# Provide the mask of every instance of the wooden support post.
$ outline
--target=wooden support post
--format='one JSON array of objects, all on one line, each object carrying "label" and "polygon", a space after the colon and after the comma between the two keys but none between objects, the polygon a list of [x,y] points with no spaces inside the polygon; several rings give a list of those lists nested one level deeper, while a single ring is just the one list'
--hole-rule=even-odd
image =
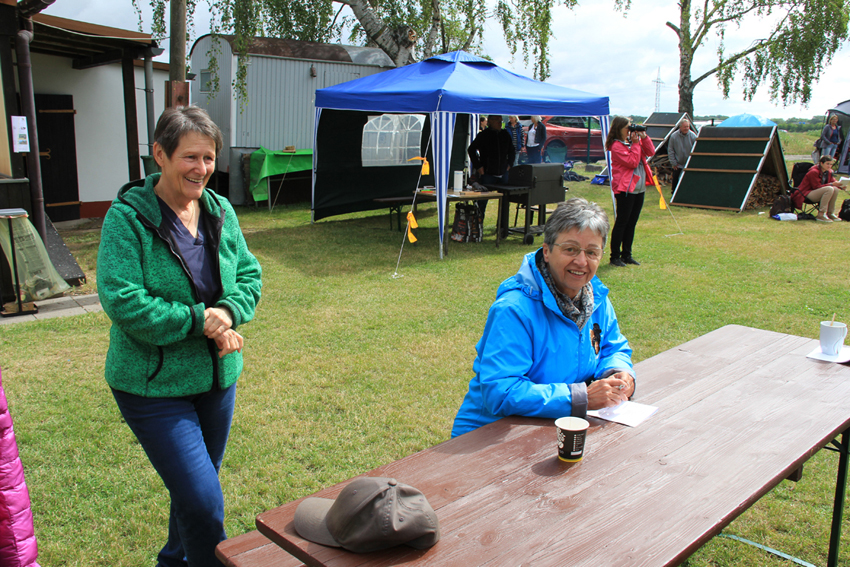
[{"label": "wooden support post", "polygon": [[189,106],[189,81],[168,81],[166,84],[166,98],[165,103],[166,107]]},{"label": "wooden support post", "polygon": [[142,178],[140,158],[137,115],[136,108],[135,80],[133,59],[131,55],[125,52],[122,58],[123,92],[124,99],[125,121],[129,171],[129,180],[134,180]]}]

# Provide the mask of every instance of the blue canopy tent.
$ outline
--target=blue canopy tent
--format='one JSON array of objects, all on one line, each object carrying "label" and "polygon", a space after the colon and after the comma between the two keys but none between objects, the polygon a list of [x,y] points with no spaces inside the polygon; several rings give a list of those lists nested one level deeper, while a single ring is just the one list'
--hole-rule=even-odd
[{"label": "blue canopy tent", "polygon": [[[382,208],[372,201],[374,194],[358,196],[340,187],[340,168],[346,164],[329,165],[343,158],[344,149],[331,150],[331,155],[324,155],[322,138],[340,138],[343,128],[350,126],[337,111],[391,114],[425,114],[430,120],[430,143],[433,154],[434,183],[437,193],[439,227],[445,226],[446,212],[446,196],[458,114],[495,114],[512,115],[527,114],[569,116],[600,116],[604,138],[607,134],[609,107],[608,97],[591,94],[530,79],[504,69],[491,62],[461,51],[436,56],[423,61],[316,91],[315,108],[313,196],[312,209],[314,220],[346,212]],[[380,183],[378,170],[391,168],[364,167],[356,156],[359,168],[346,170],[349,185],[352,175],[371,180],[372,186]],[[393,187],[384,187],[381,197],[411,195],[413,188],[405,183]],[[440,254],[442,258],[444,233],[440,230]],[[365,124],[364,118],[352,123]],[[349,138],[348,146],[355,142]]]},{"label": "blue canopy tent", "polygon": [[717,127],[769,127],[776,126],[776,123],[759,115],[745,113],[730,117],[717,125]]}]

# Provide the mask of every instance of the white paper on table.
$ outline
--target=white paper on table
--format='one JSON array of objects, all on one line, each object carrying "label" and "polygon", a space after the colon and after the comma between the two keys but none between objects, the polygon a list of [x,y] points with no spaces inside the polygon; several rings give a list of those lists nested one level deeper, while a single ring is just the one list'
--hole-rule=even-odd
[{"label": "white paper on table", "polygon": [[587,415],[619,423],[633,427],[635,427],[655,413],[659,409],[656,407],[629,401],[626,401],[614,407],[605,408],[598,410],[591,410],[587,412]]},{"label": "white paper on table", "polygon": [[806,357],[829,362],[844,363],[850,361],[850,346],[843,346],[840,352],[835,355],[827,355],[822,352],[820,345],[819,345]]}]

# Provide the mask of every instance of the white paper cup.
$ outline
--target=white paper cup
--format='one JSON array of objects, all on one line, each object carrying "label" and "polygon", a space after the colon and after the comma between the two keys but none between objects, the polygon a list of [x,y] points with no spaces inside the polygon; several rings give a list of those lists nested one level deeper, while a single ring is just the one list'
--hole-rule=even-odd
[{"label": "white paper cup", "polygon": [[463,171],[454,171],[454,192],[458,192],[463,190]]},{"label": "white paper cup", "polygon": [[841,351],[847,332],[847,327],[845,323],[826,321],[820,323],[820,344],[822,353],[826,355],[837,355]]},{"label": "white paper cup", "polygon": [[555,421],[558,439],[558,458],[563,461],[568,462],[577,462],[582,460],[586,442],[586,433],[589,426],[589,422],[581,418],[573,417],[562,417]]}]

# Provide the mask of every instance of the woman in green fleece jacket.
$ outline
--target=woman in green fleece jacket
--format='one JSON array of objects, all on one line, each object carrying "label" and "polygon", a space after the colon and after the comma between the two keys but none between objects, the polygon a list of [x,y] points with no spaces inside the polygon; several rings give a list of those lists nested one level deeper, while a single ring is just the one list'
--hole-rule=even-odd
[{"label": "woman in green fleece jacket", "polygon": [[215,158],[222,145],[222,134],[205,111],[196,107],[167,108],[157,123],[153,153],[163,172],[123,186],[105,217],[98,257],[98,291],[103,308],[113,322],[104,373],[124,419],[135,435],[172,496],[167,541],[157,557],[162,567],[220,565],[214,554],[215,545],[226,538],[223,526],[224,504],[218,473],[225,450],[234,407],[236,383],[242,369],[243,338],[236,329],[253,318],[261,290],[261,266],[248,249],[230,202],[205,188],[215,169]]}]

